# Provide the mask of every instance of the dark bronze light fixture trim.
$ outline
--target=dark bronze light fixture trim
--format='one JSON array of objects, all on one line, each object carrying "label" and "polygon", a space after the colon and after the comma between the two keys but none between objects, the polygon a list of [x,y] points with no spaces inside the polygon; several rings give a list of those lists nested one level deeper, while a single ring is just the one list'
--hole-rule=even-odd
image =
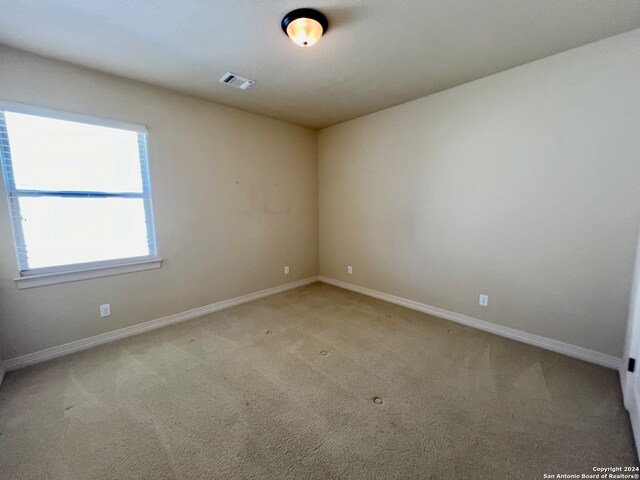
[{"label": "dark bronze light fixture trim", "polygon": [[301,8],[292,11],[285,15],[282,20],[281,25],[284,32],[286,35],[288,25],[293,21],[299,18],[308,18],[317,21],[322,26],[323,30],[323,35],[328,29],[328,21],[325,15],[318,11],[310,8]]}]

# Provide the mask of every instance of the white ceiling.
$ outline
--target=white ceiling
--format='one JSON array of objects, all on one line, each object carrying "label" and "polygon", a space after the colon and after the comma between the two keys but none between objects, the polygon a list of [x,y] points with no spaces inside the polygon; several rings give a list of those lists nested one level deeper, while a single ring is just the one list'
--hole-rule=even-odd
[{"label": "white ceiling", "polygon": [[[325,127],[398,104],[640,26],[640,0],[315,0],[311,2],[282,0],[3,0],[0,9],[0,43],[177,90],[260,114],[315,128]],[[280,30],[280,20],[289,10],[308,6],[324,11],[330,22],[328,33],[311,49],[296,47]],[[256,86],[244,92],[219,84],[218,80],[227,70],[257,80]]]}]

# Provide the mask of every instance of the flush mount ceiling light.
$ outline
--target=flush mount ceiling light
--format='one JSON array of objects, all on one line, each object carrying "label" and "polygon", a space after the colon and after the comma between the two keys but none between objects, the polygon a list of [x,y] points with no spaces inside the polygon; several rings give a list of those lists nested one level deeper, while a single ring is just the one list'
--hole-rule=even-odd
[{"label": "flush mount ceiling light", "polygon": [[295,44],[305,48],[310,47],[316,43],[328,28],[328,23],[327,19],[321,12],[308,8],[301,8],[289,12],[282,20],[281,25],[283,30]]}]

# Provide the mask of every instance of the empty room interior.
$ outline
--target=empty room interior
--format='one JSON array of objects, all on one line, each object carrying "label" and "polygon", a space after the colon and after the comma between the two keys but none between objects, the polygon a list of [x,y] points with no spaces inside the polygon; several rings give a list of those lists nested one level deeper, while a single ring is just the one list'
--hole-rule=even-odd
[{"label": "empty room interior", "polygon": [[230,0],[99,1],[95,0],[4,0],[0,10],[0,480],[151,479],[447,479],[640,478],[637,447],[640,436],[640,249],[640,0],[319,0],[315,2]]}]

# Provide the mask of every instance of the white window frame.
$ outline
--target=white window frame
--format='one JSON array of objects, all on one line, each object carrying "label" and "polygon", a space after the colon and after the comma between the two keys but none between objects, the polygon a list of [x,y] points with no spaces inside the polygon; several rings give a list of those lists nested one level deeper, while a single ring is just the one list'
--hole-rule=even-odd
[{"label": "white window frame", "polygon": [[[158,258],[154,224],[146,138],[147,130],[145,126],[124,122],[66,112],[10,102],[0,100],[0,165],[2,169],[9,207],[19,272],[19,277],[15,279],[18,288],[27,288],[62,283],[159,268],[162,266],[162,259]],[[142,182],[142,192],[127,192],[117,193],[93,191],[59,191],[18,189],[15,184],[8,134],[4,112],[19,113],[126,130],[137,132]],[[139,198],[143,200],[149,250],[150,254],[146,256],[125,258],[38,268],[28,268],[27,251],[22,228],[22,223],[18,198],[36,196],[72,198]]]}]

